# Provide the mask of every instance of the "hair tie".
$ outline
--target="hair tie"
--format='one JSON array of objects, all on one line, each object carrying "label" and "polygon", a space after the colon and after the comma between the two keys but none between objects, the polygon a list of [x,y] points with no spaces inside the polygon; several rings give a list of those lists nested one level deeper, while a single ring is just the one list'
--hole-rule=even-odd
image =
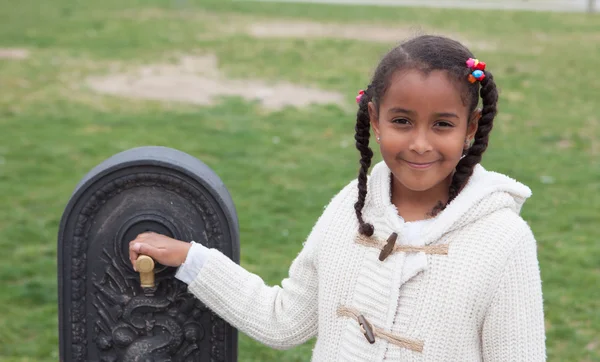
[{"label": "hair tie", "polygon": [[356,97],[356,103],[360,103],[360,101],[362,97],[365,93],[365,91],[364,90],[360,90],[358,93],[358,95]]},{"label": "hair tie", "polygon": [[366,89],[367,90],[361,90],[359,91],[357,96],[356,97],[356,102],[359,103],[363,95],[367,93],[372,86],[372,84],[369,84]]},{"label": "hair tie", "polygon": [[469,58],[466,62],[467,67],[473,71],[469,74],[468,79],[470,83],[474,83],[476,81],[481,81],[485,78],[485,74],[484,72],[486,65],[486,63],[473,58]]}]

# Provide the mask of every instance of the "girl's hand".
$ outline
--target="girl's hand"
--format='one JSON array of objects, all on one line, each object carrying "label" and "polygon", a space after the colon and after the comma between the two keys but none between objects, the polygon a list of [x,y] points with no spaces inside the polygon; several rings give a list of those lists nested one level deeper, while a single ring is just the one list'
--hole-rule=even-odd
[{"label": "girl's hand", "polygon": [[186,242],[181,241],[159,234],[152,232],[139,234],[129,245],[129,258],[135,270],[135,262],[140,254],[149,256],[159,263],[166,266],[179,267],[186,260],[191,244]]}]

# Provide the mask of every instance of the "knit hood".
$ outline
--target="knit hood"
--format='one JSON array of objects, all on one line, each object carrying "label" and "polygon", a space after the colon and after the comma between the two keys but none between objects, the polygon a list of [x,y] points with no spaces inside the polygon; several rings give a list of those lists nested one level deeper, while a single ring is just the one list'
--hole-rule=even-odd
[{"label": "knit hood", "polygon": [[[508,209],[518,215],[524,203],[531,195],[530,188],[519,182],[505,175],[487,170],[478,163],[474,168],[472,175],[463,189],[453,201],[429,223],[423,231],[421,242],[427,245],[439,239],[445,234],[461,228],[501,209]],[[382,216],[386,221],[387,226],[401,234],[404,222],[398,214],[396,207],[391,202],[391,172],[386,163],[382,161],[373,167],[369,182],[367,201],[364,209],[371,207],[371,211],[379,220]],[[387,238],[386,231],[380,237]],[[375,227],[377,233],[377,225]]]}]

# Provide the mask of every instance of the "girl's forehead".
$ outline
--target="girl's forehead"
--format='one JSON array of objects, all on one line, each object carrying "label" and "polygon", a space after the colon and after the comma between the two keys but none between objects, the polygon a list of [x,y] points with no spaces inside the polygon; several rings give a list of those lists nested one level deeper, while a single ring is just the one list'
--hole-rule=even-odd
[{"label": "girl's forehead", "polygon": [[452,79],[447,72],[439,70],[430,71],[426,73],[416,69],[412,69],[394,73],[389,85],[381,101],[381,112],[388,108],[407,107],[415,111],[422,111],[430,110],[433,112],[440,112],[440,110],[452,110],[457,113],[460,109],[466,115],[468,107],[464,104],[463,91],[457,81]]}]

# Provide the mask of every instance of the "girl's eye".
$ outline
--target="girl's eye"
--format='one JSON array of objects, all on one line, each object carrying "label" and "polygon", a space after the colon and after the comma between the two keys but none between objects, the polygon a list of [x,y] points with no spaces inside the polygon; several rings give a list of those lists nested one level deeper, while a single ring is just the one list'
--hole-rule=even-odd
[{"label": "girl's eye", "polygon": [[440,121],[435,124],[436,126],[444,128],[453,127],[454,125],[448,122],[444,121]]},{"label": "girl's eye", "polygon": [[392,123],[403,125],[411,124],[410,123],[407,119],[400,118],[398,119],[394,119],[393,118]]}]

